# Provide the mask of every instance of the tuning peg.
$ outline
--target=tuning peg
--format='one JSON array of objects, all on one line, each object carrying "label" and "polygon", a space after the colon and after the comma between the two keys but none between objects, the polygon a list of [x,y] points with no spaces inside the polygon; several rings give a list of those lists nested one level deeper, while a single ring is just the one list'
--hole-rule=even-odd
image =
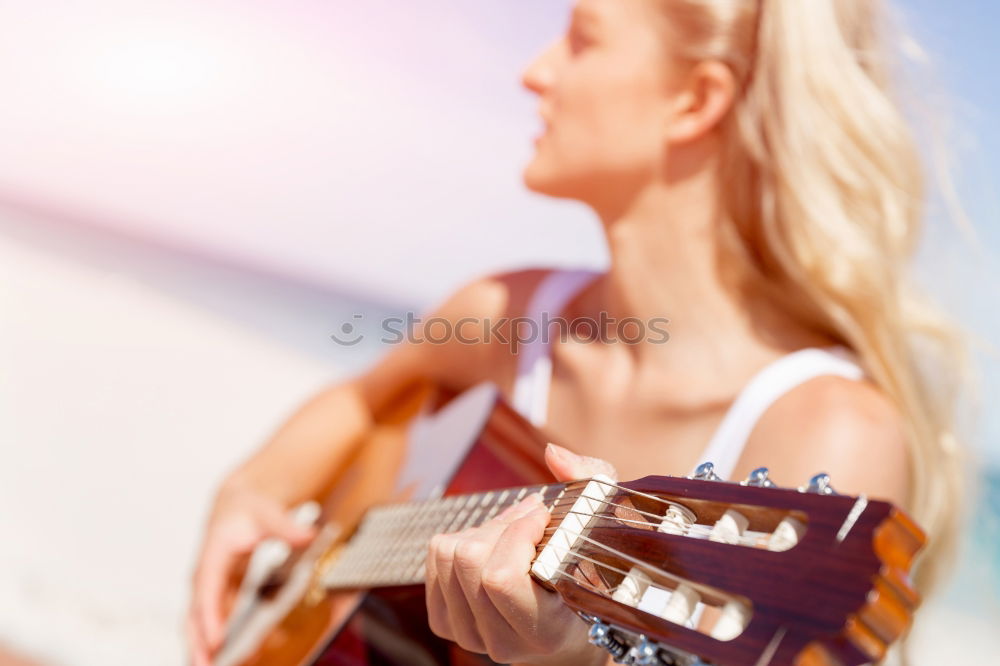
[{"label": "tuning peg", "polygon": [[751,486],[769,488],[777,487],[775,483],[769,479],[769,470],[765,467],[761,467],[752,471],[742,483],[741,485],[747,486]]},{"label": "tuning peg", "polygon": [[658,654],[658,647],[644,636],[640,635],[638,643],[629,651],[627,663],[637,666],[658,666],[662,663]]},{"label": "tuning peg", "polygon": [[696,468],[693,478],[697,480],[716,481],[721,481],[722,479],[714,472],[714,464],[711,462],[704,462]]},{"label": "tuning peg", "polygon": [[592,644],[609,652],[616,662],[621,660],[625,656],[628,651],[628,646],[615,638],[612,634],[611,627],[608,625],[595,619],[592,624],[588,633],[588,641]]},{"label": "tuning peg", "polygon": [[825,473],[819,473],[811,478],[806,486],[800,488],[799,491],[827,495],[837,495],[838,493],[834,490],[830,484],[830,476]]}]

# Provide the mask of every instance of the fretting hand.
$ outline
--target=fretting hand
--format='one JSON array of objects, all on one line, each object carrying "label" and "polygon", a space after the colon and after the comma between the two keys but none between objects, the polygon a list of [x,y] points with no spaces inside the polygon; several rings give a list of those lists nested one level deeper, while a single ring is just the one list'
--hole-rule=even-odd
[{"label": "fretting hand", "polygon": [[[538,495],[532,495],[481,526],[456,533],[438,535],[431,540],[426,563],[426,597],[430,627],[434,633],[472,652],[487,654],[493,660],[501,663],[562,664],[604,664],[608,654],[587,643],[587,625],[554,594],[534,582],[528,572],[551,515]],[[563,448],[549,444],[544,459],[558,481],[568,481],[604,474],[617,479],[615,469],[605,461],[576,455]]]}]

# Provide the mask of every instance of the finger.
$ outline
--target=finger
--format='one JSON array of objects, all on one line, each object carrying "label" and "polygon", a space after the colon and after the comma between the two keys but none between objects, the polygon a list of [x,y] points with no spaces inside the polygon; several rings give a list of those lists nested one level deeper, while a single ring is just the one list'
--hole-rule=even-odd
[{"label": "finger", "polygon": [[315,526],[300,525],[286,512],[278,506],[269,505],[262,508],[259,514],[260,520],[268,535],[281,539],[294,546],[299,546],[307,544],[316,536],[317,530]]},{"label": "finger", "polygon": [[509,656],[510,647],[516,643],[517,633],[495,606],[482,587],[481,578],[498,539],[506,528],[507,524],[501,521],[491,521],[491,523],[475,531],[459,543],[456,547],[453,570],[473,616],[485,651],[493,658],[505,662],[509,660],[500,656]]},{"label": "finger", "polygon": [[485,567],[481,582],[483,589],[499,612],[511,626],[517,628],[522,635],[537,633],[540,621],[539,604],[544,602],[547,608],[552,605],[545,595],[552,595],[558,602],[558,596],[545,590],[534,583],[530,576],[530,567],[536,553],[536,546],[542,539],[551,514],[543,507],[538,507],[535,511],[507,526],[499,538]]},{"label": "finger", "polygon": [[[425,565],[425,595],[430,627],[435,634],[446,639],[461,643],[466,642],[472,644],[481,642],[470,638],[459,639],[456,632],[467,628],[470,623],[479,626],[467,598],[461,581],[457,580],[454,574],[454,562],[457,540],[466,534],[460,533],[456,535],[437,535],[430,542]],[[540,493],[533,493],[518,503],[509,507],[479,529],[495,533],[493,539],[499,536],[510,521],[518,519],[538,506],[542,500]],[[462,599],[454,598],[459,591]],[[469,609],[466,614],[463,609]]]},{"label": "finger", "polygon": [[492,553],[493,547],[509,524],[524,517],[542,506],[543,500],[541,493],[533,493],[497,516],[479,527],[466,530],[455,535],[457,540],[452,559],[452,571],[472,608],[473,596],[481,593],[480,579],[483,567]]},{"label": "finger", "polygon": [[197,574],[194,593],[196,617],[204,646],[210,651],[216,650],[224,638],[224,623],[222,609],[223,598],[225,591],[229,567],[232,557],[225,554],[220,546],[210,545],[205,554]]},{"label": "finger", "polygon": [[190,663],[194,666],[209,666],[209,653],[200,632],[194,609],[188,615],[185,623],[190,657]]},{"label": "finger", "polygon": [[468,531],[456,534],[439,536],[436,565],[439,585],[454,642],[469,651],[480,653],[485,652],[485,645],[482,640],[476,620],[455,571],[455,555],[460,543],[468,536]]},{"label": "finger", "polygon": [[542,494],[533,493],[516,504],[509,507],[494,518],[477,528],[471,528],[459,533],[436,535],[429,544],[429,556],[425,565],[425,580],[434,582],[434,586],[428,586],[428,598],[437,606],[437,595],[444,595],[443,591],[448,582],[448,573],[454,570],[455,554],[459,542],[474,533],[480,538],[495,541],[510,522],[522,517],[540,505],[542,501]]},{"label": "finger", "polygon": [[600,474],[608,476],[613,479],[617,479],[619,475],[612,464],[602,459],[578,455],[561,446],[549,442],[545,451],[545,460],[548,467],[558,481],[569,481],[590,478]]},{"label": "finger", "polygon": [[453,640],[454,636],[448,616],[437,570],[438,551],[441,547],[439,536],[435,536],[430,541],[427,555],[425,559],[425,596],[429,625],[434,634],[447,640]]}]

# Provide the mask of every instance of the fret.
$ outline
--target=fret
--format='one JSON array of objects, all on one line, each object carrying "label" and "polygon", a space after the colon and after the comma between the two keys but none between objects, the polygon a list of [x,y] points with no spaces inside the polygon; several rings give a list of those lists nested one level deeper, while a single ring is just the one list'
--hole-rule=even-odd
[{"label": "fret", "polygon": [[463,529],[480,525],[479,517],[484,511],[488,502],[494,493],[490,492],[481,496],[480,500],[475,503],[475,507],[465,522]]},{"label": "fret", "polygon": [[524,499],[529,494],[529,487],[522,487],[519,491],[515,499],[514,505],[516,504]]},{"label": "fret", "polygon": [[412,567],[411,563],[418,557],[422,562],[425,558],[427,544],[443,514],[447,513],[449,504],[445,501],[438,500],[425,503],[424,508],[413,521],[412,528],[407,531],[405,539],[401,541],[399,550],[397,554],[397,564],[400,577],[407,579],[411,577],[407,574]]},{"label": "fret", "polygon": [[383,515],[381,521],[376,519],[374,534],[375,542],[369,546],[369,551],[373,553],[368,568],[370,575],[376,578],[391,578],[390,571],[398,541],[398,535],[397,530],[404,515],[412,512],[411,507],[388,507]]},{"label": "fret", "polygon": [[417,508],[408,515],[406,521],[398,535],[396,545],[401,548],[405,547],[414,540],[415,537],[419,537],[422,533],[422,525],[427,519],[428,514],[433,513],[436,509],[435,503],[429,502],[425,502],[417,505]]},{"label": "fret", "polygon": [[447,511],[447,504],[440,500],[427,503],[427,509],[423,513],[422,520],[415,520],[412,529],[408,531],[406,539],[401,545],[399,568],[400,578],[410,581],[415,580],[412,571],[414,562],[422,564],[426,557],[427,544],[433,532],[433,528],[439,523],[441,515]]},{"label": "fret", "polygon": [[510,489],[504,490],[493,504],[492,507],[484,519],[484,523],[491,520],[500,512],[501,508],[506,508],[504,504],[506,498],[510,493]]},{"label": "fret", "polygon": [[392,528],[399,524],[396,520],[386,524],[386,528],[375,543],[369,548],[376,554],[372,559],[369,568],[372,576],[383,579],[392,578],[391,570],[398,550],[400,546],[399,535],[391,533]]},{"label": "fret", "polygon": [[444,524],[444,528],[440,530],[440,533],[451,533],[457,531],[455,527],[461,524],[465,517],[468,505],[474,500],[475,495],[470,495],[468,496],[464,496],[464,501],[461,503],[452,520]]},{"label": "fret", "polygon": [[394,553],[393,563],[395,571],[395,578],[408,582],[420,582],[414,579],[414,570],[418,565],[422,565],[426,557],[426,548],[430,538],[436,532],[436,528],[441,522],[443,516],[447,515],[449,506],[455,504],[451,497],[444,500],[425,502],[425,507],[414,518],[404,537],[400,541],[397,549]]},{"label": "fret", "polygon": [[565,484],[558,488],[559,491],[553,499],[550,507],[549,508],[550,512],[553,512],[558,505],[560,501],[565,495],[569,487]]}]

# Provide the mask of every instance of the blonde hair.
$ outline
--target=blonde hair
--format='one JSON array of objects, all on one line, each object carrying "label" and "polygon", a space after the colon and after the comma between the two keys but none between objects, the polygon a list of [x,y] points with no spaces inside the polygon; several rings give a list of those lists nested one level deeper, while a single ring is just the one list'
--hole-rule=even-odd
[{"label": "blonde hair", "polygon": [[725,134],[720,181],[727,184],[721,193],[729,249],[738,252],[774,287],[775,297],[809,324],[856,350],[872,379],[897,406],[904,418],[910,447],[910,513],[927,532],[930,539],[915,576],[918,588],[926,594],[955,543],[961,497],[961,467],[954,435],[955,401],[965,361],[957,330],[913,292],[908,281],[909,265],[920,235],[924,201],[924,186],[920,155],[900,109],[891,96],[892,65],[883,35],[883,9],[877,0],[656,0],[661,6],[675,55],[693,62],[710,59],[728,63],[740,85],[740,94],[722,130]]}]

